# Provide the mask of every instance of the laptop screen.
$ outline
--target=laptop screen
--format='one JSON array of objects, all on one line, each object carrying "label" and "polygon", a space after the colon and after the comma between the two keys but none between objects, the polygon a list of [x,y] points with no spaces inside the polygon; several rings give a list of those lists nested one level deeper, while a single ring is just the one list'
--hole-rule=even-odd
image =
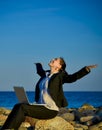
[{"label": "laptop screen", "polygon": [[29,103],[26,93],[23,87],[20,87],[14,86],[14,90],[18,99],[19,102],[22,103]]}]

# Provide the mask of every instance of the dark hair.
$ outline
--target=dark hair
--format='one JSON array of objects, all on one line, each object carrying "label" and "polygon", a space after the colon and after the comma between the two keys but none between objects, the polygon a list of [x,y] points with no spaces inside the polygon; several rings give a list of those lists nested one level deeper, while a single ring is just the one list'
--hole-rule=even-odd
[{"label": "dark hair", "polygon": [[61,66],[61,70],[65,70],[66,66],[66,64],[63,58],[62,57],[58,57],[60,58],[60,63],[62,67]]}]

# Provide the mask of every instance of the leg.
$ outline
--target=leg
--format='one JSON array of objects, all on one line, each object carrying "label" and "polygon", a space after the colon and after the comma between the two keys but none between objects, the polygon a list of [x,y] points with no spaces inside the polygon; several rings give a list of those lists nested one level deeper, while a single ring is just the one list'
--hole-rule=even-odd
[{"label": "leg", "polygon": [[25,120],[25,116],[29,116],[40,119],[48,119],[52,118],[56,116],[58,112],[53,110],[50,110],[45,107],[40,105],[36,105],[22,104],[16,104],[11,112],[8,117],[1,130],[13,128],[13,129],[17,130],[22,122]]},{"label": "leg", "polygon": [[39,119],[50,119],[55,117],[58,113],[58,111],[52,110],[49,109],[42,105],[26,105],[25,110],[25,112],[26,110],[25,115],[28,116]]},{"label": "leg", "polygon": [[24,113],[22,108],[22,104],[16,104],[11,112],[8,117],[1,130],[15,128],[17,130],[18,129],[20,125],[25,119]]}]

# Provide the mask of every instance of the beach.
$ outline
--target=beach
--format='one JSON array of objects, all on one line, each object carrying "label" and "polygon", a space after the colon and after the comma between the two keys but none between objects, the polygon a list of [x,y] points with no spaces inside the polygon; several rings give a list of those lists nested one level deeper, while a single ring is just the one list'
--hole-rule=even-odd
[{"label": "beach", "polygon": [[[20,129],[21,130],[61,130],[102,130],[102,92],[64,92],[66,98],[68,102],[68,106],[65,108],[61,108],[58,114],[55,118],[48,120],[39,120],[34,118],[28,117],[26,117],[25,121],[21,124]],[[18,103],[18,100],[14,92],[7,91],[5,92],[0,92],[0,126],[2,126],[9,114],[15,104]],[[34,102],[34,94],[36,94],[32,91],[26,91],[27,95],[30,102]]]},{"label": "beach", "polygon": [[[84,104],[79,108],[60,108],[60,110],[58,114],[55,118],[47,120],[41,120],[30,117],[25,117],[25,121],[23,122],[19,128],[19,130],[102,130],[102,107],[95,107],[89,104]],[[4,123],[8,116],[11,111],[10,109],[2,108],[0,108],[0,127],[2,127],[3,123]]]}]

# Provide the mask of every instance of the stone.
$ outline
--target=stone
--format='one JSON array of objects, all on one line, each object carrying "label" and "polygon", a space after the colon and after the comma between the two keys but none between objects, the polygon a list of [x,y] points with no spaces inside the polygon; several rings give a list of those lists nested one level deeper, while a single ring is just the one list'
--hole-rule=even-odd
[{"label": "stone", "polygon": [[1,107],[0,110],[0,114],[8,115],[11,111],[11,110],[4,108]]},{"label": "stone", "polygon": [[2,126],[7,118],[8,117],[2,114],[0,114],[0,126]]},{"label": "stone", "polygon": [[80,124],[76,124],[74,128],[74,130],[88,130],[88,126]]},{"label": "stone", "polygon": [[82,112],[86,110],[91,110],[95,111],[97,109],[92,106],[93,105],[88,104],[84,104],[80,107],[82,108],[77,109],[80,111],[78,112]]},{"label": "stone", "polygon": [[92,119],[94,116],[85,116],[80,118],[80,122],[86,122]]},{"label": "stone", "polygon": [[19,127],[26,127],[27,128],[31,126],[29,122],[22,122],[21,126]]},{"label": "stone", "polygon": [[26,117],[25,122],[29,122],[32,127],[34,127],[36,123],[39,119],[34,118],[27,116]]},{"label": "stone", "polygon": [[74,130],[74,128],[70,123],[66,121],[62,118],[57,116],[58,117],[52,118],[54,119],[44,120],[40,120],[36,123],[35,128],[35,130]]},{"label": "stone", "polygon": [[67,121],[72,121],[76,118],[75,117],[73,113],[65,113],[60,116]]},{"label": "stone", "polygon": [[[19,128],[19,130],[102,130],[102,107],[99,107],[95,108],[92,106],[88,104],[84,104],[81,108],[61,108],[58,114],[55,118],[51,119],[41,120],[35,118],[29,117],[26,116],[26,118],[24,122],[23,122]],[[5,108],[0,108],[0,129],[7,118],[11,110],[9,110]],[[93,120],[93,119],[96,119],[94,123]],[[93,122],[90,124],[88,123]]]}]

